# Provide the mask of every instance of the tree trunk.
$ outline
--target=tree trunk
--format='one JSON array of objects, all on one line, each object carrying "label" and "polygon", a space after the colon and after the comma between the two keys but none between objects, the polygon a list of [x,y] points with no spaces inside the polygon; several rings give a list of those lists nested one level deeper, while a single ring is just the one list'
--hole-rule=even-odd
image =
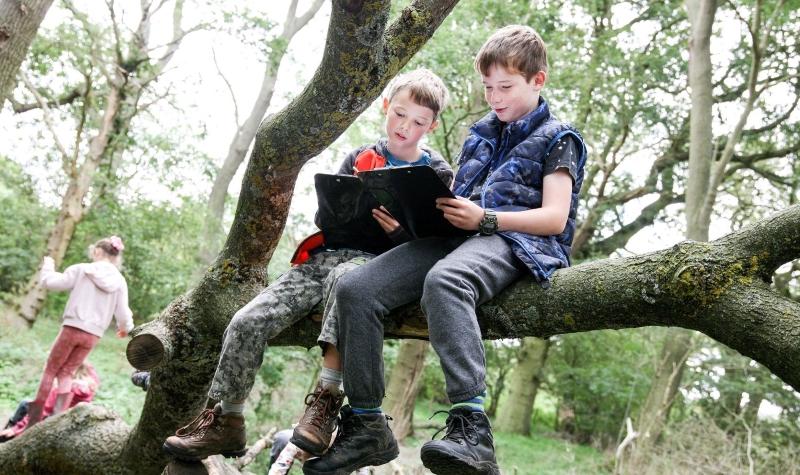
[{"label": "tree trunk", "polygon": [[41,23],[54,0],[29,0],[25,1],[0,1],[0,109],[4,105],[6,98],[11,95],[16,84],[16,76]]},{"label": "tree trunk", "polygon": [[713,107],[712,72],[710,42],[716,9],[716,0],[686,0],[688,17],[691,25],[691,36],[689,40],[688,82],[691,98],[689,156],[689,172],[686,190],[686,204],[687,238],[699,241],[707,241],[710,221],[702,219],[702,208],[708,192],[710,174],[713,156],[712,107]]},{"label": "tree trunk", "polygon": [[494,418],[497,412],[501,395],[505,389],[505,383],[509,368],[500,371],[496,379],[491,383],[487,383],[487,394],[489,401],[488,407],[486,405],[485,412],[489,418]]},{"label": "tree trunk", "polygon": [[692,349],[692,334],[688,331],[670,329],[665,336],[660,356],[657,362],[650,390],[640,411],[638,425],[639,436],[635,443],[635,448],[632,453],[629,466],[635,469],[643,469],[646,465],[646,461],[652,447],[656,443],[662,432],[679,389],[686,361]]},{"label": "tree trunk", "polygon": [[429,344],[426,340],[408,339],[401,343],[396,363],[391,372],[386,393],[385,412],[391,415],[394,419],[392,430],[397,439],[401,440],[408,436],[413,434],[413,415],[416,398],[419,392],[427,351]]},{"label": "tree trunk", "polygon": [[[703,219],[702,207],[708,191],[713,152],[712,111],[713,103],[710,48],[710,43],[716,7],[716,0],[685,0],[691,26],[689,44],[689,71],[688,78],[692,104],[690,116],[689,149],[689,172],[685,195],[686,235],[688,239],[707,242],[710,220]],[[630,466],[640,468],[654,442],[658,440],[669,415],[671,406],[678,394],[685,362],[691,349],[691,336],[685,329],[668,329],[647,398],[640,411],[637,431],[640,435],[632,450]]]},{"label": "tree trunk", "polygon": [[228,152],[215,178],[207,205],[206,220],[204,230],[205,237],[200,257],[203,262],[211,263],[219,250],[224,234],[222,224],[227,191],[231,181],[243,161],[270,104],[282,60],[292,39],[311,19],[319,11],[323,0],[316,0],[307,12],[299,17],[295,17],[297,1],[291,3],[281,34],[273,42],[272,53],[266,62],[264,75],[259,93],[248,117],[238,129],[229,146]]},{"label": "tree trunk", "polygon": [[519,363],[512,371],[510,380],[511,384],[507,395],[500,407],[500,412],[496,424],[497,430],[525,435],[531,435],[531,417],[536,396],[541,380],[540,375],[545,364],[550,343],[549,341],[533,337],[523,338],[522,347],[519,354]]}]

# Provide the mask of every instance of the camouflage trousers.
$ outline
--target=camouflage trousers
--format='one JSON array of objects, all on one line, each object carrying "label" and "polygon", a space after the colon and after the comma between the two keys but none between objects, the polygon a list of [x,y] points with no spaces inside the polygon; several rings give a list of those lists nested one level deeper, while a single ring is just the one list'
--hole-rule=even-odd
[{"label": "camouflage trousers", "polygon": [[318,341],[324,353],[326,345],[330,345],[337,346],[338,342],[336,300],[334,290],[340,278],[346,273],[353,269],[362,265],[371,259],[374,255],[368,254],[368,255],[356,257],[334,267],[328,274],[323,285],[323,296],[324,308],[322,326]]},{"label": "camouflage trousers", "polygon": [[221,354],[208,396],[216,400],[236,401],[246,399],[254,384],[256,375],[262,363],[267,341],[309,314],[317,304],[325,300],[325,312],[320,342],[331,342],[335,344],[337,340],[336,331],[335,302],[328,302],[326,296],[331,294],[338,279],[347,271],[371,259],[374,255],[359,250],[342,249],[318,253],[302,264],[287,271],[235,314],[225,331]]}]

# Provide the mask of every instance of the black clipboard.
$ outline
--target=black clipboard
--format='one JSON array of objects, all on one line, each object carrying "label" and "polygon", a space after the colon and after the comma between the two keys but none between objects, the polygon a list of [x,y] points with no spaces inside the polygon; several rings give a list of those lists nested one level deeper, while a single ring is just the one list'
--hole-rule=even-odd
[{"label": "black clipboard", "polygon": [[314,178],[318,204],[316,219],[325,239],[325,246],[333,249],[344,248],[358,249],[377,254],[389,249],[395,245],[372,216],[372,209],[379,207],[380,203],[364,187],[360,179],[354,176],[342,175],[316,174]]},{"label": "black clipboard", "polygon": [[409,234],[416,238],[437,236],[442,237],[469,236],[476,232],[457,228],[444,218],[443,212],[436,207],[436,198],[455,198],[452,192],[441,180],[433,169],[427,166],[412,166],[377,169],[359,173],[358,177],[363,183],[365,188],[392,214]]},{"label": "black clipboard", "polygon": [[[348,176],[316,174],[315,179],[320,209],[318,216],[319,223],[327,242],[329,232],[325,226],[332,226],[332,231],[346,241],[346,232],[352,232],[354,241],[362,239],[353,228],[356,221],[373,236],[374,232],[373,223],[385,237],[385,234],[371,215],[371,210],[382,204],[413,238],[469,236],[476,232],[457,228],[444,218],[442,211],[436,208],[435,199],[443,197],[455,197],[430,166],[410,166],[385,168],[359,172],[357,176]],[[346,209],[357,210],[357,215],[369,217],[362,220],[346,219],[349,215]],[[327,186],[321,190],[319,184],[324,181],[330,184],[333,180],[330,176],[342,179],[333,186]],[[322,223],[323,206],[329,218],[326,224]],[[328,208],[331,203],[337,203],[340,209],[336,210]],[[342,224],[347,224],[348,231],[344,231]]]}]

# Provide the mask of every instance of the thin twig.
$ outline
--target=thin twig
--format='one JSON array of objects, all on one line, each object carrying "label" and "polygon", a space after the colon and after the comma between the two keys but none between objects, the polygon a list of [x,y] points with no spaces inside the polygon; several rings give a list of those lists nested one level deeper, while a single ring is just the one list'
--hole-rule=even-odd
[{"label": "thin twig", "polygon": [[271,447],[274,441],[274,436],[277,432],[277,428],[273,427],[253,445],[250,448],[245,455],[236,460],[235,465],[239,470],[246,466],[254,461],[258,454],[267,448]]},{"label": "thin twig", "polygon": [[222,71],[217,61],[215,48],[212,47],[211,51],[214,64],[218,74],[222,79],[226,85],[230,95],[233,103],[234,109],[235,122],[237,126],[237,130],[241,127],[239,116],[238,104],[231,84],[225,75]]}]

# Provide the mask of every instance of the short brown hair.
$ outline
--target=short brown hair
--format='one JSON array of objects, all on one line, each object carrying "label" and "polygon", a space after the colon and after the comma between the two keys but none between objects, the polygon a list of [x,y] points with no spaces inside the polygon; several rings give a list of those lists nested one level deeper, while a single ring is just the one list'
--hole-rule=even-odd
[{"label": "short brown hair", "polygon": [[480,73],[486,76],[491,66],[500,66],[523,75],[527,80],[540,71],[547,72],[548,67],[546,46],[541,37],[533,28],[522,25],[510,25],[499,29],[483,44],[475,59],[475,69]]},{"label": "short brown hair", "polygon": [[395,95],[404,90],[408,90],[410,98],[416,103],[421,106],[429,108],[434,112],[434,121],[447,104],[449,96],[448,90],[440,77],[428,69],[424,68],[418,68],[418,69],[396,76],[391,82],[387,88],[386,98],[391,102]]}]

